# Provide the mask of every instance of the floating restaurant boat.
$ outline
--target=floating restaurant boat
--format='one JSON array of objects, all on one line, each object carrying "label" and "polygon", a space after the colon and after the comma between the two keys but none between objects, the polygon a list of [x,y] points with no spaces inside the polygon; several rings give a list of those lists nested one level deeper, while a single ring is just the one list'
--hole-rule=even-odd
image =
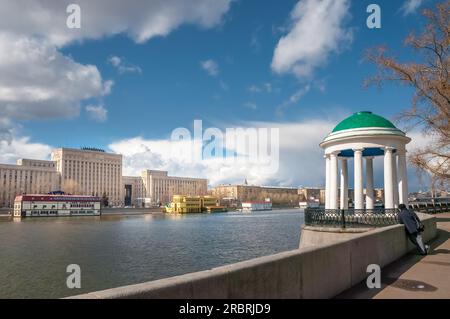
[{"label": "floating restaurant boat", "polygon": [[272,210],[272,203],[273,202],[265,200],[267,201],[254,201],[242,202],[242,212],[259,211],[263,211]]},{"label": "floating restaurant boat", "polygon": [[217,198],[210,196],[192,196],[178,195],[174,195],[172,202],[165,207],[165,212],[168,213],[184,214],[189,213],[200,213],[204,212],[211,213],[221,212],[225,212],[228,210],[226,208],[217,204]]},{"label": "floating restaurant boat", "polygon": [[14,206],[14,217],[47,217],[70,216],[97,216],[101,215],[101,198],[93,196],[69,195],[50,195],[34,194],[32,195],[22,195],[16,196]]},{"label": "floating restaurant boat", "polygon": [[319,202],[317,201],[301,201],[303,202],[299,202],[299,206],[301,209],[310,208],[319,208],[320,206]]}]

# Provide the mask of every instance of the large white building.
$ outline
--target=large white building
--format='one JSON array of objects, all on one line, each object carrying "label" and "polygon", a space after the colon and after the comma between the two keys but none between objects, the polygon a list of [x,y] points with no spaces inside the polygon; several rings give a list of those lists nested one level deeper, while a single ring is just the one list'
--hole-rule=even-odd
[{"label": "large white building", "polygon": [[193,178],[168,176],[168,171],[148,170],[144,170],[141,175],[143,183],[144,195],[152,204],[165,203],[169,202],[172,198],[172,196],[177,194],[191,196],[207,195],[207,179]]},{"label": "large white building", "polygon": [[17,165],[0,164],[0,207],[13,207],[15,196],[20,194],[47,193],[59,189],[59,175],[56,169],[56,163],[52,161],[35,160],[25,159],[21,159],[17,161]]},{"label": "large white building", "polygon": [[61,148],[52,151],[52,159],[56,164],[57,169],[60,174],[61,182],[61,190],[67,193],[81,195],[103,196],[105,194],[108,198],[110,205],[116,206],[123,205],[122,168],[122,155],[118,154],[107,153],[101,150],[93,149],[80,149]]}]

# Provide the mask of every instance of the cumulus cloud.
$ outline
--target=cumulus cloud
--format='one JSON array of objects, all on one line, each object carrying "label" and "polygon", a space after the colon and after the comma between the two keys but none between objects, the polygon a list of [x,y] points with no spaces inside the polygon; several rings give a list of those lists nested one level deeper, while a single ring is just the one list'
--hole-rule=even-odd
[{"label": "cumulus cloud", "polygon": [[20,137],[18,138],[14,138],[9,141],[0,139],[0,163],[12,164],[16,163],[17,159],[23,158],[44,159],[49,159],[52,150],[51,146],[39,143],[35,143],[31,142],[29,137]]},{"label": "cumulus cloud", "polygon": [[188,151],[191,146],[190,141],[153,140],[137,137],[113,142],[108,147],[113,151],[124,155],[124,175],[139,175],[141,170],[148,169],[160,169],[169,171],[171,175],[190,176],[195,176],[208,178],[211,185],[215,185],[223,183],[241,183],[246,177],[250,183],[272,185],[321,185],[325,169],[317,163],[322,161],[322,151],[318,146],[321,140],[332,128],[332,123],[322,120],[312,120],[295,123],[284,123],[260,122],[241,123],[241,127],[264,128],[279,128],[279,170],[275,172],[269,172],[262,167],[250,162],[232,161],[211,157],[192,161],[186,157],[187,151],[180,151],[180,156],[173,156],[173,147]]},{"label": "cumulus cloud", "polygon": [[424,0],[406,0],[401,8],[401,10],[405,16],[416,12],[419,7],[423,4]]},{"label": "cumulus cloud", "polygon": [[290,14],[290,28],[288,34],[282,37],[276,46],[271,66],[273,71],[280,74],[287,73],[292,73],[299,77],[308,77],[312,75],[314,69],[325,64],[329,58],[330,54],[339,52],[352,41],[352,31],[344,25],[349,15],[349,7],[350,5],[348,0],[300,0]]},{"label": "cumulus cloud", "polygon": [[58,46],[62,46],[75,41],[81,41],[87,39],[97,39],[122,33],[126,34],[136,42],[141,43],[158,36],[165,36],[183,24],[192,24],[204,28],[209,28],[221,23],[223,15],[228,11],[232,0],[153,0],[149,1],[133,0],[128,1],[118,0],[79,0],[75,2],[81,7],[81,17],[82,27],[78,29],[68,29],[66,25],[67,14],[66,12],[68,1],[28,0],[6,0],[1,3],[3,8],[0,12],[0,29],[8,32],[32,35],[38,35],[46,38],[52,43]]},{"label": "cumulus cloud", "polygon": [[12,119],[27,119],[65,117],[71,117],[78,114],[81,100],[100,96],[109,93],[111,85],[110,81],[103,81],[102,76],[96,66],[79,64],[69,57],[63,55],[52,45],[45,40],[20,36],[14,36],[10,34],[0,33],[0,116]]},{"label": "cumulus cloud", "polygon": [[[83,65],[60,53],[59,48],[73,42],[88,39],[96,39],[121,33],[126,34],[140,44],[156,36],[164,36],[186,23],[208,28],[220,23],[224,14],[229,10],[231,0],[179,0],[129,1],[125,3],[120,0],[97,1],[81,0],[77,2],[81,9],[82,29],[69,29],[66,25],[67,14],[66,9],[67,3],[63,1],[29,0],[3,0],[0,16],[0,115],[11,118],[30,119],[35,118],[72,117],[79,114],[80,104],[83,100],[107,94],[111,91],[112,82],[103,80],[97,68],[92,65]],[[110,61],[121,73],[130,72],[141,72],[140,68],[125,61],[117,56]]]},{"label": "cumulus cloud", "polygon": [[219,73],[219,67],[217,62],[211,59],[209,59],[200,62],[201,68],[207,72],[210,76],[217,76]]},{"label": "cumulus cloud", "polygon": [[142,74],[142,70],[140,67],[129,62],[124,59],[117,56],[112,56],[108,59],[108,63],[109,63],[117,69],[120,74],[129,73],[135,73]]},{"label": "cumulus cloud", "polygon": [[101,122],[105,122],[107,119],[108,112],[106,108],[102,105],[96,105],[98,106],[92,105],[88,105],[87,107],[86,105],[86,110],[90,118],[96,121]]}]

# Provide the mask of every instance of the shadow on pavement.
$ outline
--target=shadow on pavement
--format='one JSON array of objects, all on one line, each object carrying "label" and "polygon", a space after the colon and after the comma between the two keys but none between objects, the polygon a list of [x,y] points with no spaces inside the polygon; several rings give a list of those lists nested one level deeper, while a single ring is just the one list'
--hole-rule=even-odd
[{"label": "shadow on pavement", "polygon": [[[382,269],[381,288],[377,289],[369,289],[366,284],[366,280],[335,297],[337,299],[371,299],[387,287],[390,286],[409,291],[426,291],[430,292],[438,290],[437,288],[424,282],[413,280],[400,279],[399,277],[424,258],[425,257],[420,255],[414,250],[408,254],[401,258],[386,266]],[[450,238],[450,232],[441,229],[437,229],[437,237],[429,243],[431,248],[429,255],[448,254],[450,253],[449,249],[435,249],[438,247]],[[437,222],[450,221],[450,218],[437,218]],[[439,263],[439,265],[450,266],[450,264],[444,263],[445,264]],[[428,263],[438,263],[431,261],[422,261]]]}]

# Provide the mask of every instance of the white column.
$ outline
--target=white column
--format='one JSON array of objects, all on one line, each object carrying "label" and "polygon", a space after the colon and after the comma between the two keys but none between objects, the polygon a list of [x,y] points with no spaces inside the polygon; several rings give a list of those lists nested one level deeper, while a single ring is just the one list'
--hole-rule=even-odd
[{"label": "white column", "polygon": [[346,157],[341,159],[340,181],[340,209],[348,209],[348,165]]},{"label": "white column", "polygon": [[384,162],[384,194],[385,200],[384,204],[386,209],[390,209],[394,208],[394,197],[393,176],[393,170],[392,166],[393,162],[392,158],[393,156],[393,149],[389,147],[385,147]]},{"label": "white column", "polygon": [[397,154],[395,153],[392,154],[392,159],[393,163],[392,166],[393,186],[393,191],[394,207],[397,208],[398,208],[399,200],[398,185],[397,170]]},{"label": "white column", "polygon": [[336,153],[332,153],[331,155],[330,153],[330,201],[329,206],[330,204],[330,209],[337,209],[338,207],[337,201],[338,185],[338,162],[337,155]]},{"label": "white column", "polygon": [[330,204],[329,206],[330,201],[330,197],[329,193],[330,187],[330,158],[329,154],[327,154],[323,157],[325,157],[326,171],[325,191],[325,209],[330,209]]},{"label": "white column", "polygon": [[362,173],[363,169],[362,155],[363,149],[354,149],[354,204],[354,208],[357,209],[364,209],[363,187],[363,177]]},{"label": "white column", "polygon": [[399,199],[399,203],[402,204],[408,205],[408,188],[407,175],[406,156],[406,152],[405,150],[402,150],[398,151],[398,173],[399,181],[398,179]]},{"label": "white column", "polygon": [[366,157],[366,209],[374,209],[374,192],[373,173],[373,157]]}]

